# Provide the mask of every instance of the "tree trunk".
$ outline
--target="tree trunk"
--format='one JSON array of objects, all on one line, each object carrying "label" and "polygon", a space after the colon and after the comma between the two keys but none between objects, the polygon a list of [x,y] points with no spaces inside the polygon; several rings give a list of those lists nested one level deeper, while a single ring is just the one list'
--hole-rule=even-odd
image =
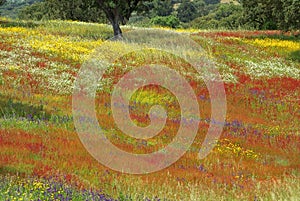
[{"label": "tree trunk", "polygon": [[111,21],[114,33],[114,38],[117,39],[124,37],[122,35],[122,31],[120,27],[119,22],[118,20],[113,20]]},{"label": "tree trunk", "polygon": [[[119,23],[123,22],[123,17],[121,12],[118,7],[111,8],[104,0],[98,0],[100,7],[104,12],[107,18],[110,22],[113,28],[114,34],[114,40],[119,40],[117,39],[123,38],[122,31],[120,27]],[[127,2],[128,3],[130,3],[131,0]],[[139,1],[136,2],[136,3],[137,4]]]}]

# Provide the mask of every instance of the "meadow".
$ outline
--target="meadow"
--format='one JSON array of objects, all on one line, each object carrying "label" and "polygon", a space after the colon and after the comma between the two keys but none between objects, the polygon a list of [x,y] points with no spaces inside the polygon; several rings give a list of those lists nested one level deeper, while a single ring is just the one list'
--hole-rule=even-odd
[{"label": "meadow", "polygon": [[[66,21],[34,22],[19,22],[1,18],[0,29],[0,190],[0,200],[298,200],[300,196],[300,110],[299,106],[300,88],[300,48],[299,33],[282,33],[278,31],[243,31],[171,30],[189,37],[200,45],[214,62],[220,73],[224,82],[227,101],[227,113],[225,125],[221,137],[213,151],[204,160],[199,160],[197,156],[210,122],[210,98],[203,82],[192,73],[183,73],[196,93],[200,107],[202,120],[195,141],[185,155],[168,168],[155,173],[140,175],[123,174],[109,169],[96,161],[83,146],[75,130],[72,115],[72,94],[74,82],[81,66],[95,49],[112,36],[111,28],[107,25]],[[117,146],[134,153],[148,153],[158,150],[171,141],[178,128],[178,103],[171,93],[163,88],[153,86],[145,87],[137,91],[131,99],[131,116],[138,125],[144,126],[149,123],[149,118],[146,114],[151,106],[159,104],[166,108],[169,114],[166,126],[157,137],[146,140],[135,139],[124,135],[115,128],[114,121],[110,108],[110,98],[112,87],[124,73],[138,66],[156,61],[172,67],[181,66],[188,71],[189,67],[185,62],[167,59],[154,51],[152,57],[130,54],[112,64],[111,71],[106,73],[106,82],[99,91],[97,114],[99,123],[107,132],[107,137]],[[140,29],[126,26],[124,32]],[[118,41],[112,44],[118,49]],[[163,28],[156,28],[161,30],[170,31]]]}]

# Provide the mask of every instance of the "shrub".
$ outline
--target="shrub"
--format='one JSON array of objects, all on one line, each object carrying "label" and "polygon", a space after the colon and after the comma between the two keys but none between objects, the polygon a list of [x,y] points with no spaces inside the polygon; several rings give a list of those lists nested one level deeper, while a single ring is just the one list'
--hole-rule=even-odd
[{"label": "shrub", "polygon": [[180,22],[178,18],[172,15],[170,16],[157,16],[151,19],[151,24],[156,25],[162,26],[164,27],[179,28],[180,24]]}]

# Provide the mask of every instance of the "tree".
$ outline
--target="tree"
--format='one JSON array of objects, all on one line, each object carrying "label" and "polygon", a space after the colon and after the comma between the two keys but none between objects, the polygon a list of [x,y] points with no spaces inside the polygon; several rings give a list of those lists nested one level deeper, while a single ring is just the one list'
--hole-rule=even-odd
[{"label": "tree", "polygon": [[180,21],[183,22],[189,22],[202,15],[203,11],[202,10],[205,6],[205,2],[202,0],[193,0],[195,1],[184,0],[180,5],[177,10],[178,14],[177,15]]},{"label": "tree", "polygon": [[35,3],[29,6],[27,6],[20,10],[19,14],[18,12],[18,16],[20,19],[27,20],[40,20],[44,19],[47,13],[46,8],[45,2],[37,2],[39,3]]},{"label": "tree", "polygon": [[57,20],[55,19],[64,20],[69,20],[89,22],[102,22],[102,23],[106,22],[106,18],[102,10],[100,10],[98,3],[94,0],[71,0],[73,1],[65,0],[43,0],[45,1],[35,3],[20,10],[18,17],[25,20],[31,19],[32,20]]},{"label": "tree", "polygon": [[119,38],[122,37],[122,31],[120,27],[120,24],[125,25],[128,21],[132,13],[133,12],[137,9],[142,0],[97,0],[100,6],[100,10],[101,8],[105,14],[107,18],[110,22],[113,28],[115,38]]},{"label": "tree", "polygon": [[[280,21],[280,27],[286,30],[288,29],[295,30],[300,30],[300,10],[299,12],[300,5],[300,1],[298,0],[282,0],[283,4],[283,6],[284,20],[282,21]],[[299,52],[298,53],[299,55]]]},{"label": "tree", "polygon": [[246,23],[254,28],[259,29],[272,29],[291,30],[295,30],[300,29],[300,14],[299,10],[300,2],[299,0],[250,0],[252,1],[246,0],[242,0],[238,1],[242,4],[244,12],[243,16]]},{"label": "tree", "polygon": [[252,1],[245,0],[241,0],[241,5],[242,3],[244,13],[243,13],[245,21],[246,21],[247,25],[256,29],[276,29],[276,22],[277,20],[275,19],[273,14],[275,10],[273,9],[278,6],[272,3],[280,3],[280,0],[276,0],[275,1],[271,3],[270,0],[250,0]]},{"label": "tree", "polygon": [[225,4],[220,4],[218,8],[214,13],[215,14],[215,18],[218,22],[219,28],[234,29],[236,29],[240,27],[241,26],[241,22],[242,12],[243,10],[241,6],[240,5],[236,5],[232,3],[223,3]]},{"label": "tree", "polygon": [[25,19],[34,19],[38,20],[45,19],[45,20],[50,19],[71,20],[86,21],[99,22],[99,19],[102,19],[102,13],[111,24],[113,28],[115,38],[122,37],[122,32],[120,28],[120,24],[125,25],[128,21],[132,13],[137,10],[138,6],[145,0],[71,0],[45,0],[41,2],[34,4],[30,7],[25,8],[20,14],[19,16]]},{"label": "tree", "polygon": [[154,0],[152,1],[151,2],[151,3],[153,7],[153,8],[150,13],[154,16],[167,16],[171,15],[174,10],[173,5],[171,0],[167,0],[163,1],[159,0]]},{"label": "tree", "polygon": [[209,13],[209,14],[202,17],[197,18],[190,23],[190,24],[193,28],[208,29],[219,29],[223,28],[228,29],[236,29],[242,26],[242,21],[241,21],[243,10],[241,5],[236,5],[232,3],[226,3],[222,4],[218,4],[217,8]]}]

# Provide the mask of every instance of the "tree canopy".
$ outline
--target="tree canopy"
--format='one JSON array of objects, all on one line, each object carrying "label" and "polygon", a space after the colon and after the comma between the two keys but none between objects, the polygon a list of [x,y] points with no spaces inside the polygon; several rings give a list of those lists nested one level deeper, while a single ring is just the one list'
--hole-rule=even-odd
[{"label": "tree canopy", "polygon": [[258,29],[280,29],[285,30],[296,29],[300,29],[300,0],[250,0],[252,1],[246,0],[239,0],[243,7],[243,14],[245,22],[251,27]]},{"label": "tree canopy", "polygon": [[203,15],[203,8],[205,8],[205,2],[202,0],[197,0],[191,1],[187,0],[183,0],[183,1],[180,5],[177,10],[179,20],[183,22],[189,22],[198,17]]},{"label": "tree canopy", "polygon": [[105,22],[105,18],[104,14],[100,9],[96,1],[94,0],[74,0],[70,1],[66,0],[44,0],[44,1],[36,3],[21,10],[18,16],[22,19],[45,20],[51,20],[55,19],[66,20],[82,21],[89,22]]},{"label": "tree canopy", "polygon": [[211,29],[219,29],[223,28],[230,29],[236,29],[242,27],[243,22],[242,15],[242,8],[240,5],[236,5],[231,3],[229,4],[220,4],[207,15],[197,18],[190,23],[190,26],[194,28]]}]

